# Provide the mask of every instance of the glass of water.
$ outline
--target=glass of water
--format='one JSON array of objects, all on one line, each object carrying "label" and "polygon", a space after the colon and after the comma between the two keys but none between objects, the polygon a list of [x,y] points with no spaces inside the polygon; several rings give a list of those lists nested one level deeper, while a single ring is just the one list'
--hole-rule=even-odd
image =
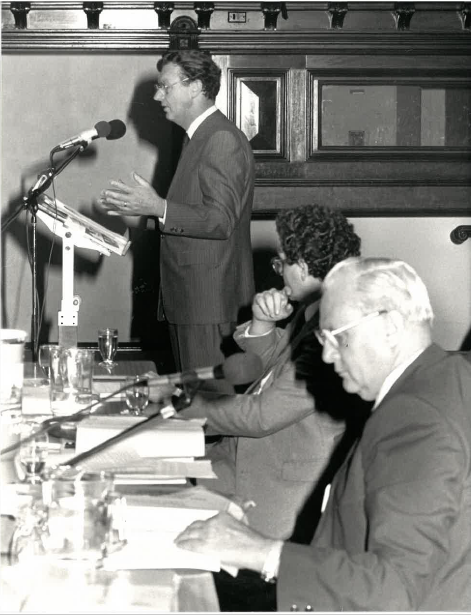
[{"label": "glass of water", "polygon": [[125,383],[127,387],[125,391],[125,397],[128,410],[123,413],[129,414],[139,415],[147,406],[149,402],[149,388],[147,384],[142,382],[142,378],[139,376],[134,376],[126,378]]},{"label": "glass of water", "polygon": [[55,344],[44,344],[39,347],[38,361],[41,368],[45,374],[48,382],[50,382],[51,376],[51,362],[50,364],[51,356],[51,350],[59,347]]},{"label": "glass of water", "polygon": [[117,364],[114,360],[118,347],[118,330],[111,328],[105,328],[103,329],[99,329],[98,334],[98,345],[101,356],[103,360],[99,365],[102,367],[109,368],[115,367]]},{"label": "glass of water", "polygon": [[24,476],[23,482],[34,484],[42,482],[42,476],[45,469],[49,450],[49,440],[47,432],[39,433],[34,437],[34,433],[39,429],[39,424],[32,422],[26,422],[21,427],[21,438],[25,438],[25,442],[21,444],[17,457],[17,461]]}]

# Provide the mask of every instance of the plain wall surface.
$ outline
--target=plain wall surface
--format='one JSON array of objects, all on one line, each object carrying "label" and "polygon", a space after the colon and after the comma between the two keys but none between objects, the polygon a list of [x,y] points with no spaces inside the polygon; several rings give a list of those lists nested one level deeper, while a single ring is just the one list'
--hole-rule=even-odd
[{"label": "plain wall surface", "polygon": [[[129,181],[132,169],[164,189],[171,177],[171,165],[181,133],[163,117],[159,104],[152,100],[152,86],[157,76],[155,65],[159,56],[131,54],[82,54],[49,54],[8,53],[2,56],[2,220],[21,205],[22,196],[34,185],[37,175],[49,166],[49,152],[58,143],[93,126],[99,120],[121,119],[127,124],[127,133],[121,140],[96,140],[64,170],[55,183],[57,198],[117,232],[125,233],[126,229],[119,219],[100,216],[94,208],[94,202],[112,177]],[[435,337],[446,349],[458,349],[471,329],[471,240],[455,246],[450,239],[450,232],[459,224],[471,224],[471,216],[456,218],[356,218],[352,220],[362,238],[364,254],[400,257],[412,264],[427,283],[436,314]],[[95,342],[97,329],[103,326],[118,327],[121,341],[130,340],[133,292],[140,279],[133,283],[137,254],[132,248],[126,256],[99,257],[98,253],[76,249],[75,294],[81,297],[78,333],[80,342]],[[24,211],[2,236],[2,326],[29,330],[32,310],[31,274],[28,262],[26,232],[31,223]],[[38,270],[40,285],[47,283],[43,320],[48,326],[49,341],[57,341],[57,319],[62,293],[61,240],[57,238],[50,267],[51,232],[38,220]],[[252,223],[254,255],[276,249],[274,221],[256,221]],[[158,267],[156,258],[147,252],[148,268]],[[225,99],[218,104],[225,111]],[[311,201],[317,202],[314,189]]]}]

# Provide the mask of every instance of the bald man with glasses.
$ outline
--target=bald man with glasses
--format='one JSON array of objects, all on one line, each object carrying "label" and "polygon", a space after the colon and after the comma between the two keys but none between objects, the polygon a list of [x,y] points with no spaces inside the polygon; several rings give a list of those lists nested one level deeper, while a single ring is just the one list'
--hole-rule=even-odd
[{"label": "bald man with glasses", "polygon": [[326,507],[310,546],[270,538],[225,514],[189,526],[175,541],[179,547],[219,556],[223,563],[261,573],[263,579],[276,585],[278,611],[471,611],[471,363],[463,357],[443,350],[432,341],[433,312],[426,287],[413,268],[400,260],[354,257],[337,264],[324,279],[318,339],[323,345],[323,358],[341,376],[345,390],[375,403],[360,438],[335,476],[327,498]]}]

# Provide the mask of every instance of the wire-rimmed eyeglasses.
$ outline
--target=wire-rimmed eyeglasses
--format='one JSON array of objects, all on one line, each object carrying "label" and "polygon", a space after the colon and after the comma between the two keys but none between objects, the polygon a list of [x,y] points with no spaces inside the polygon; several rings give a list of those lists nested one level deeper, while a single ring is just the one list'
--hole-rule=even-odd
[{"label": "wire-rimmed eyeglasses", "polygon": [[167,95],[169,90],[176,85],[180,83],[182,83],[187,81],[191,78],[188,78],[188,77],[168,85],[166,85],[158,83],[154,84],[155,92],[156,93],[163,92],[165,96],[166,95]]},{"label": "wire-rimmed eyeglasses", "polygon": [[340,346],[339,341],[336,336],[359,325],[361,323],[387,313],[389,310],[379,310],[372,313],[365,315],[358,319],[348,324],[334,330],[324,329],[319,329],[315,330],[315,336],[323,347],[327,340],[335,350],[339,350]]},{"label": "wire-rimmed eyeglasses", "polygon": [[276,256],[271,258],[271,265],[276,274],[281,276],[283,275],[284,265],[285,261],[280,257]]}]

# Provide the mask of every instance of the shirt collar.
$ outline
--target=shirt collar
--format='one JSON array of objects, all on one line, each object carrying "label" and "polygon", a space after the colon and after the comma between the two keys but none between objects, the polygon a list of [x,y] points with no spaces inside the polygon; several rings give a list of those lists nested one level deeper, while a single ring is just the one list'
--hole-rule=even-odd
[{"label": "shirt collar", "polygon": [[423,348],[413,354],[407,359],[396,367],[385,379],[376,398],[374,405],[372,410],[375,410],[382,401],[394,384],[405,371],[418,357],[424,350]]},{"label": "shirt collar", "polygon": [[217,110],[217,106],[213,105],[195,119],[190,125],[186,132],[190,140],[199,126],[207,117]]}]

